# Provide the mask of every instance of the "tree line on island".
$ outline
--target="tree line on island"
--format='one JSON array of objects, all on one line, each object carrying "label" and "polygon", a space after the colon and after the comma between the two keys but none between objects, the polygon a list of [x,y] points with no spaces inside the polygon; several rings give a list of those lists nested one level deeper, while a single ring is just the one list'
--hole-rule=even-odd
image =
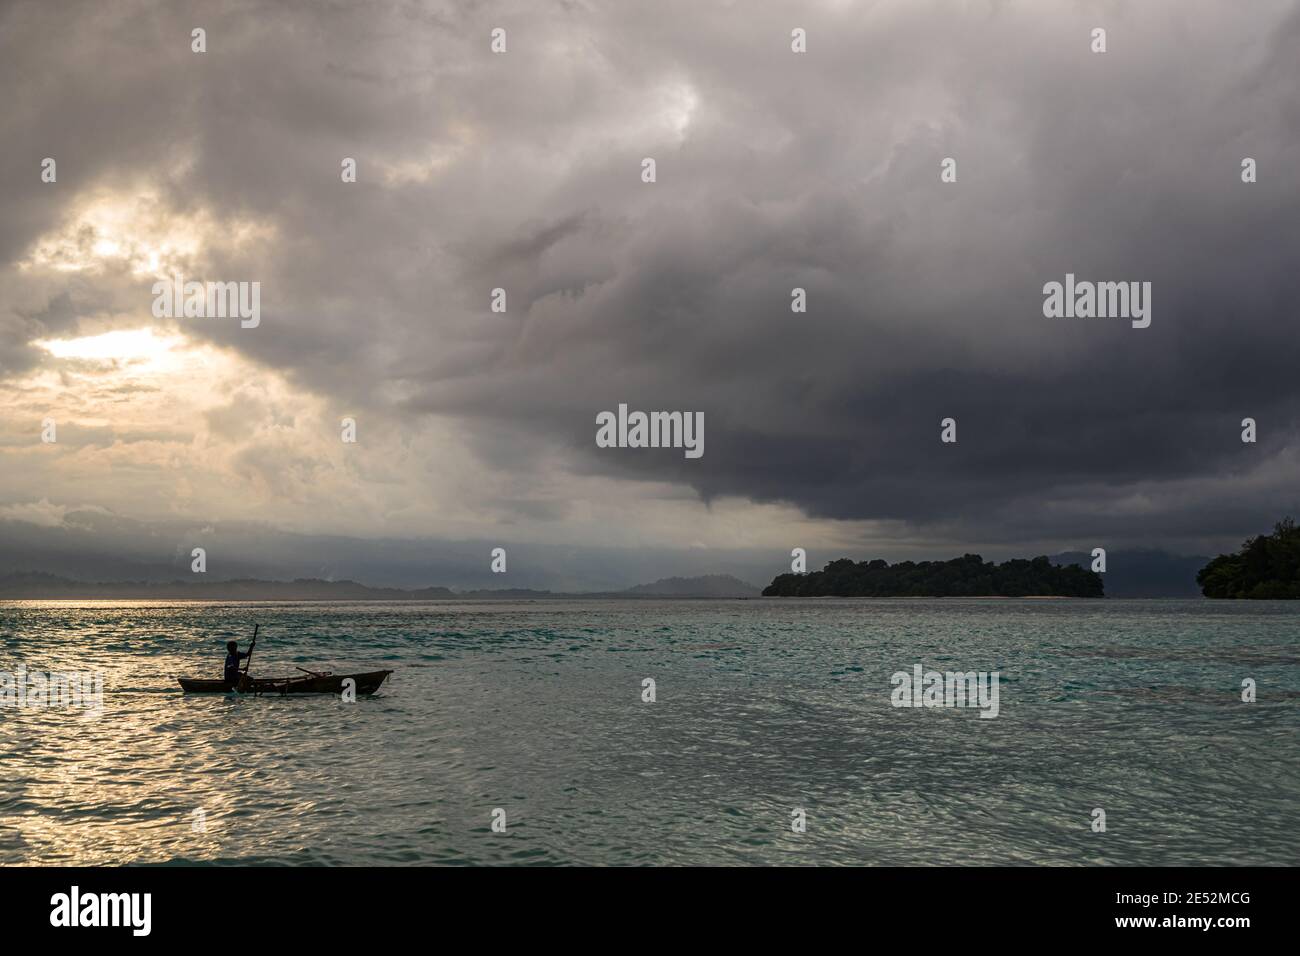
[{"label": "tree line on island", "polygon": [[[892,565],[881,559],[856,562],[847,558],[832,561],[822,570],[804,574],[786,573],[777,576],[761,594],[768,597],[1044,597],[1104,597],[1102,575],[1075,564],[1055,565],[1045,556],[1010,560],[1000,564],[985,561],[975,553],[945,561],[904,561]],[[1262,534],[1245,540],[1239,552],[1216,556],[1197,573],[1196,581],[1205,597],[1233,599],[1300,599],[1300,530],[1289,516],[1276,524],[1272,534]]]},{"label": "tree line on island", "polygon": [[857,562],[845,558],[830,562],[823,570],[804,574],[786,573],[780,575],[762,592],[764,596],[915,597],[1024,597],[1039,596],[1099,598],[1104,596],[1102,576],[1077,565],[1055,566],[1045,555],[1031,559],[1013,559],[1000,564],[985,561],[978,554],[967,554],[947,561],[904,561],[892,565],[881,559]]},{"label": "tree line on island", "polygon": [[1275,524],[1273,535],[1263,534],[1247,539],[1238,553],[1220,555],[1209,562],[1196,576],[1205,597],[1235,599],[1300,599],[1300,530],[1289,516]]}]

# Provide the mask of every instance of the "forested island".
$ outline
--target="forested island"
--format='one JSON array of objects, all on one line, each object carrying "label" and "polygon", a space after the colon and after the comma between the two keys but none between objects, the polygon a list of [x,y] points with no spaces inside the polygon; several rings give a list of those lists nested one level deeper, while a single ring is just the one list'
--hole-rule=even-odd
[{"label": "forested island", "polygon": [[778,575],[763,592],[763,596],[842,597],[970,597],[987,596],[1010,597],[1048,596],[1100,598],[1104,596],[1101,575],[1076,565],[1054,566],[1045,555],[1030,560],[1015,559],[999,564],[984,561],[980,555],[967,554],[947,561],[900,562],[892,565],[881,559],[858,562],[846,558],[830,562],[822,571],[799,574],[789,573]]},{"label": "forested island", "polygon": [[1197,573],[1197,581],[1206,597],[1236,599],[1300,599],[1300,532],[1292,518],[1288,517],[1277,523],[1271,535],[1262,534],[1246,540],[1240,552],[1216,557]]}]

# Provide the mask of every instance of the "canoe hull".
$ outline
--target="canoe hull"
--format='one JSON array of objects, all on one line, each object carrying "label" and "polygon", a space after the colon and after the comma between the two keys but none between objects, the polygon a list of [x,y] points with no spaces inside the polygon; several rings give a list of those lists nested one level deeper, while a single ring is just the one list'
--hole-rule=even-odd
[{"label": "canoe hull", "polygon": [[[255,678],[246,680],[238,689],[240,693],[263,694],[342,694],[344,681],[350,679],[355,682],[355,690],[358,695],[373,694],[390,674],[391,669],[372,672],[337,675],[276,678]],[[177,678],[185,693],[228,693],[236,689],[222,680]]]}]

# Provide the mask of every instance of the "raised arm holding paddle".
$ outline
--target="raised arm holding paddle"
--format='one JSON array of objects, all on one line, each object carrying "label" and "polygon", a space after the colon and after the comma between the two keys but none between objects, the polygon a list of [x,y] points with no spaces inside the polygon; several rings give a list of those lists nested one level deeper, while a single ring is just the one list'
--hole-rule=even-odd
[{"label": "raised arm holding paddle", "polygon": [[[232,640],[227,643],[228,652],[225,663],[224,674],[224,681],[228,689],[238,689],[244,684],[248,671],[248,667],[251,662],[251,656],[255,646],[259,625],[255,625],[254,635],[247,652],[239,652],[237,642]],[[241,659],[246,661],[241,671],[240,664]]]}]

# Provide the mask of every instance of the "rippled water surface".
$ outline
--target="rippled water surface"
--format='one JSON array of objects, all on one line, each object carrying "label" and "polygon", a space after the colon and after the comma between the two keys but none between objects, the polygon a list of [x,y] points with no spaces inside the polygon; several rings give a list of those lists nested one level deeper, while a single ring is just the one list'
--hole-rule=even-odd
[{"label": "rippled water surface", "polygon": [[[101,671],[106,686],[103,713],[0,707],[0,863],[601,864],[1300,864],[1300,605],[1157,601],[765,601],[195,605],[124,602],[0,602],[0,669]],[[300,666],[339,671],[394,669],[381,694],[349,704],[334,697],[183,696],[176,675],[219,677],[226,639],[246,641],[255,620],[262,628],[252,672],[274,677]],[[929,668],[1002,672],[999,717],[981,720],[974,711],[892,708],[889,675],[919,663]],[[1240,701],[1245,677],[1258,682],[1258,702]],[[807,810],[807,833],[790,830],[793,809]],[[1090,830],[1094,807],[1106,810],[1107,832]],[[506,811],[507,833],[490,830],[495,807]],[[657,701],[642,702],[642,679],[656,681]]]}]

